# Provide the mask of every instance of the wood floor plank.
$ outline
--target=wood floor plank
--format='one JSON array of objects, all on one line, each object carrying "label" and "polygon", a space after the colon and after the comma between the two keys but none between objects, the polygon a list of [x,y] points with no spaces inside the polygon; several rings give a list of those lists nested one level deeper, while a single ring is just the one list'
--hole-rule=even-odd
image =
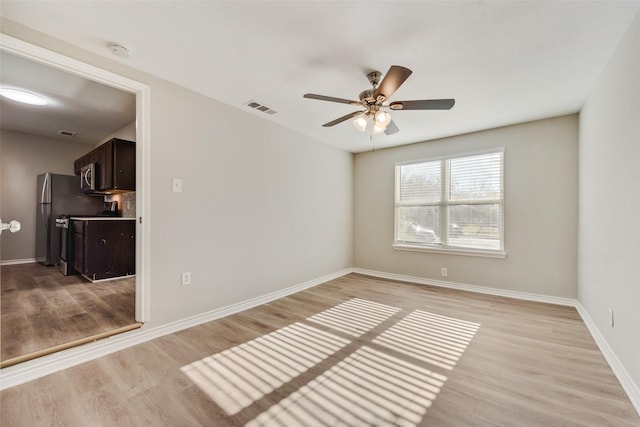
[{"label": "wood floor plank", "polygon": [[139,425],[158,426],[166,426],[168,427],[186,425],[198,425],[196,419],[192,416],[190,412],[180,401],[173,398],[172,390],[162,385],[158,385],[136,395],[128,400],[128,404],[132,407],[135,414],[139,421]]},{"label": "wood floor plank", "polygon": [[88,420],[92,420],[90,425],[86,420],[84,425],[100,426],[109,427],[113,426],[124,427],[137,427],[142,425],[129,406],[127,399],[120,394],[118,389],[112,384],[90,390],[80,396],[80,403],[84,409],[84,413],[88,416]]},{"label": "wood floor plank", "polygon": [[[400,426],[639,426],[640,418],[574,308],[446,289],[351,274],[304,291],[240,313],[174,333],[31,382],[0,392],[2,425],[31,426],[67,425],[242,426],[250,427],[336,425],[357,427],[369,425]],[[100,290],[105,299],[111,290]]]},{"label": "wood floor plank", "polygon": [[179,393],[176,397],[180,402],[190,413],[195,419],[197,424],[192,424],[203,426],[236,427],[245,425],[241,421],[235,420],[227,416],[225,412],[215,403],[211,399],[200,387],[194,385]]},{"label": "wood floor plank", "polygon": [[0,361],[3,362],[43,350],[130,325],[135,324],[135,278],[132,277],[113,281],[91,283],[80,276],[65,276],[55,267],[46,267],[37,263],[2,266],[0,272],[2,277],[0,293],[1,308],[0,317]]}]

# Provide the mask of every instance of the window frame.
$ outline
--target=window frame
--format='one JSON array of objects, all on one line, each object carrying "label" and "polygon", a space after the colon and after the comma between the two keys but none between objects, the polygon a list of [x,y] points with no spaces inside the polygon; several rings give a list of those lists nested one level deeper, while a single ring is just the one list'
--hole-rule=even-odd
[{"label": "window frame", "polygon": [[[505,169],[505,148],[501,147],[478,151],[459,153],[448,155],[395,162],[394,209],[394,233],[392,246],[394,250],[411,251],[445,254],[500,258],[506,258],[505,225],[505,185],[504,181]],[[439,208],[439,223],[441,230],[446,230],[443,234],[446,238],[449,225],[449,207],[459,205],[482,205],[499,204],[501,209],[499,235],[500,249],[486,249],[451,246],[447,244],[408,242],[398,241],[398,208],[403,205],[399,203],[400,185],[400,166],[441,161],[440,171],[441,175],[441,198],[439,202],[431,203],[417,203],[416,206],[434,206]],[[453,201],[449,199],[450,179],[450,160],[487,154],[495,154],[500,153],[502,157],[500,176],[502,193],[502,199],[474,200],[457,200]]]}]

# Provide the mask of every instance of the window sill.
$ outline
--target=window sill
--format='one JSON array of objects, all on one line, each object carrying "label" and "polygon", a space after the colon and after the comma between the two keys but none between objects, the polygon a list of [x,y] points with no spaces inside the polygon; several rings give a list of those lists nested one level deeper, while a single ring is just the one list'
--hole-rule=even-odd
[{"label": "window sill", "polygon": [[434,253],[452,255],[472,256],[494,258],[506,258],[506,251],[500,251],[476,249],[469,249],[445,247],[421,245],[416,245],[401,243],[396,243],[392,245],[394,250],[409,251]]}]

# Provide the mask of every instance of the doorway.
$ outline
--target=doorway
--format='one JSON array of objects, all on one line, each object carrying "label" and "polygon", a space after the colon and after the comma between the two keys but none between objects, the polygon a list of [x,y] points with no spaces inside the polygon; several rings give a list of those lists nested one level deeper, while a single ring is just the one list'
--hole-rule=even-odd
[{"label": "doorway", "polygon": [[[135,292],[134,313],[134,321],[132,325],[125,325],[109,332],[119,333],[140,325],[149,319],[148,296],[149,289],[148,280],[148,250],[149,230],[147,218],[149,205],[148,195],[149,177],[148,153],[149,149],[149,87],[144,84],[25,42],[3,35],[0,51],[48,67],[54,72],[62,72],[85,79],[90,82],[131,94],[135,97],[135,114],[134,125],[136,162],[135,218],[131,218],[135,226],[135,276],[129,279]],[[92,335],[57,346],[33,352],[34,358],[100,338]]]}]

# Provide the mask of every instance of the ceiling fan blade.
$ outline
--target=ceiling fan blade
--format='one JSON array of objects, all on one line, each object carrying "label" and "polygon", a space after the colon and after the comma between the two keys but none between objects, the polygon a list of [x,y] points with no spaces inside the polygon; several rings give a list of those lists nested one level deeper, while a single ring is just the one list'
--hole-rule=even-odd
[{"label": "ceiling fan blade", "polygon": [[397,90],[412,73],[412,71],[404,67],[393,65],[389,70],[376,90],[373,97],[377,98],[379,95],[383,95],[388,100]]},{"label": "ceiling fan blade", "polygon": [[340,98],[326,96],[322,95],[312,94],[306,94],[302,97],[312,99],[327,101],[348,104],[357,106],[361,105],[361,102]]},{"label": "ceiling fan blade", "polygon": [[329,122],[322,125],[324,127],[330,127],[340,123],[354,117],[363,113],[363,111],[356,111],[354,112],[346,115]]},{"label": "ceiling fan blade", "polygon": [[455,103],[455,99],[436,99],[434,100],[421,100],[401,101],[397,101],[393,102],[388,106],[393,110],[448,110],[452,108]]},{"label": "ceiling fan blade", "polygon": [[387,135],[391,135],[396,133],[400,130],[399,129],[393,120],[387,125],[387,127],[384,132]]}]

